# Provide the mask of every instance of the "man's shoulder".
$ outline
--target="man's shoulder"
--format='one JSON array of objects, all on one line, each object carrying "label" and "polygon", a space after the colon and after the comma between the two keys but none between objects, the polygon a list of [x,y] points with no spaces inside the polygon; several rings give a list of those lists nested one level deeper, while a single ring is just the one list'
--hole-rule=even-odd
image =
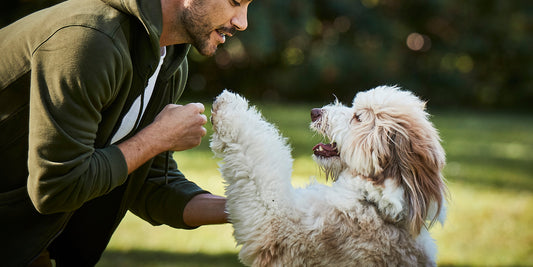
[{"label": "man's shoulder", "polygon": [[[113,38],[117,36],[117,33],[121,33],[125,28],[129,27],[130,24],[135,18],[120,11],[98,0],[72,0],[64,2],[62,5],[57,5],[57,10],[52,10],[50,16],[52,16],[56,19],[51,19],[56,23],[55,28],[60,29],[66,27],[84,27],[90,29],[95,30]],[[55,18],[55,14],[64,14],[66,15]]]},{"label": "man's shoulder", "polygon": [[97,32],[93,37],[97,37],[102,34],[114,39],[119,38],[123,38],[124,33],[130,26],[131,21],[135,18],[120,11],[106,4],[99,0],[69,0],[48,8],[39,11],[29,15],[0,30],[0,34],[6,38],[16,39],[25,38],[27,43],[31,46],[33,44],[38,45],[51,37],[58,32],[68,28],[80,28],[79,33],[86,32],[86,33]]}]

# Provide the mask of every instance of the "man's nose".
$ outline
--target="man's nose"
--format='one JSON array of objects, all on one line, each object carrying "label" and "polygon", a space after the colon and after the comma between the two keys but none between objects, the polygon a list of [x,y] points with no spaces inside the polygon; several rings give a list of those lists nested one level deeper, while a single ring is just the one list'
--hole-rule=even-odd
[{"label": "man's nose", "polygon": [[247,27],[248,26],[247,15],[247,6],[244,7],[238,11],[238,13],[232,18],[231,23],[236,29],[240,31],[244,31]]}]

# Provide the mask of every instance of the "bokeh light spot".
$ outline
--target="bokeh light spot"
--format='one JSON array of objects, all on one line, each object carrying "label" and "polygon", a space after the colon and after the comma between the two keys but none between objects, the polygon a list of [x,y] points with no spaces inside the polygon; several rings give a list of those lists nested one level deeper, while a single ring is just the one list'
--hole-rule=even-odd
[{"label": "bokeh light spot", "polygon": [[300,65],[304,60],[304,54],[302,50],[298,48],[290,47],[284,50],[282,56],[283,54],[283,59],[286,64],[289,65]]},{"label": "bokeh light spot", "polygon": [[469,55],[462,55],[456,58],[455,65],[458,70],[463,73],[467,73],[471,72],[474,66],[474,63],[472,59]]},{"label": "bokeh light spot", "polygon": [[424,35],[415,32],[410,34],[409,34],[406,40],[406,44],[408,48],[414,51],[428,51],[431,47],[431,40],[428,36]]},{"label": "bokeh light spot", "polygon": [[345,16],[336,17],[333,23],[336,30],[341,33],[347,32],[350,28],[351,27],[351,23],[349,18]]}]

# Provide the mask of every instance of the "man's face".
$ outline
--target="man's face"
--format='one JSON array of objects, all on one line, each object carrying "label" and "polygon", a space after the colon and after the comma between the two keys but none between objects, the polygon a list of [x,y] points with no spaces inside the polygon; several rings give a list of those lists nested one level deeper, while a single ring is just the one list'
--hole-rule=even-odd
[{"label": "man's face", "polygon": [[232,36],[237,30],[242,31],[247,28],[247,8],[251,1],[247,0],[185,0],[185,8],[180,19],[185,31],[188,36],[189,40],[201,54],[209,56],[214,54],[218,45],[224,43],[226,36]]}]

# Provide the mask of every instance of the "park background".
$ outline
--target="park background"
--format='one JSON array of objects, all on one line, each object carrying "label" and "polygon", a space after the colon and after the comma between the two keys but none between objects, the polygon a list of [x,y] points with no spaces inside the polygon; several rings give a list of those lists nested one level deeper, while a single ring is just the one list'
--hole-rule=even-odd
[{"label": "park background", "polygon": [[[447,179],[451,195],[448,220],[443,226],[437,225],[431,231],[439,244],[439,266],[533,266],[533,72],[533,2],[529,0],[271,0],[256,0],[250,4],[247,30],[227,40],[214,57],[205,57],[192,50],[189,56],[190,74],[187,89],[180,102],[197,101],[205,103],[209,112],[209,104],[225,87],[245,96],[261,109],[266,118],[277,125],[293,147],[295,186],[304,186],[312,176],[321,181],[325,180],[310,158],[311,146],[322,140],[309,130],[309,110],[331,102],[336,98],[348,105],[356,93],[382,84],[399,86],[412,91],[427,102],[431,119],[440,132],[448,160],[444,175]],[[191,231],[177,230],[164,226],[152,227],[129,213],[113,238],[99,266],[240,266],[230,225],[206,226]],[[224,190],[215,159],[209,149],[208,135],[197,149],[173,154],[182,171],[192,180],[214,193],[223,194]],[[55,0],[13,0],[0,2],[0,26],[4,26],[20,17],[59,2]]]}]

